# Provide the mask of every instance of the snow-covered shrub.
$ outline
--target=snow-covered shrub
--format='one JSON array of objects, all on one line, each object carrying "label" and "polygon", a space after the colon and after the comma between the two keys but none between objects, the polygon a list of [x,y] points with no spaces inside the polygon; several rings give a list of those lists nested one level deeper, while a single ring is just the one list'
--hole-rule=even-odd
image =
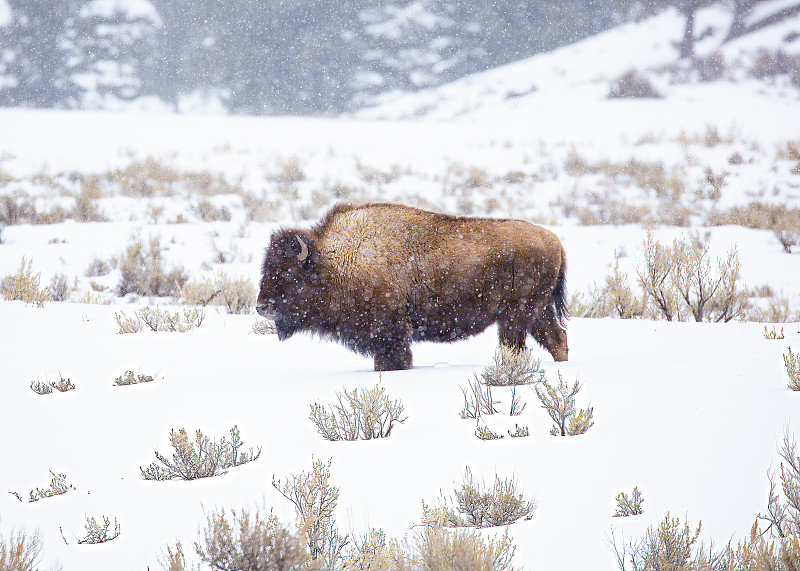
[{"label": "snow-covered shrub", "polygon": [[76,197],[75,205],[69,216],[78,222],[100,222],[108,220],[100,211],[96,203],[96,199],[100,197],[101,193],[97,189],[90,187],[84,187]]},{"label": "snow-covered shrub", "polygon": [[765,324],[763,331],[763,335],[766,340],[781,340],[785,338],[783,326],[779,333],[774,325],[770,331]]},{"label": "snow-covered shrub", "polygon": [[154,462],[146,469],[139,467],[144,480],[166,480],[177,479],[190,480],[221,475],[231,468],[255,460],[260,456],[261,448],[255,453],[251,447],[248,452],[239,452],[243,445],[237,425],[230,430],[230,441],[223,437],[219,443],[210,439],[198,429],[195,434],[195,443],[191,443],[185,429],[170,431],[170,442],[175,451],[170,459],[156,451],[155,455],[161,464]]},{"label": "snow-covered shrub", "polygon": [[606,283],[604,294],[600,297],[607,303],[611,313],[621,319],[627,319],[641,317],[645,314],[647,306],[647,297],[644,295],[638,296],[633,292],[628,284],[628,280],[627,275],[620,271],[619,264],[619,259],[617,259],[612,273],[606,276]]},{"label": "snow-covered shrub", "polygon": [[115,319],[119,328],[118,334],[123,334],[136,333],[142,331],[144,327],[144,323],[136,316],[132,317],[127,316],[124,312],[114,313]]},{"label": "snow-covered shrub", "polygon": [[0,292],[6,300],[16,300],[35,305],[40,308],[44,306],[44,302],[52,300],[49,294],[45,289],[40,288],[41,273],[34,274],[32,270],[32,260],[28,260],[23,256],[17,273],[5,276],[0,283]]},{"label": "snow-covered shrub", "polygon": [[27,193],[20,191],[10,194],[6,194],[0,197],[0,227],[32,222],[36,219],[37,215],[36,209],[33,202]]},{"label": "snow-covered shrub", "polygon": [[788,53],[781,49],[772,51],[762,47],[758,51],[750,69],[750,75],[757,79],[764,79],[773,78],[783,75],[787,75],[795,86],[800,86],[800,55]]},{"label": "snow-covered shrub", "polygon": [[611,99],[616,98],[659,98],[663,97],[659,91],[655,88],[647,77],[637,70],[631,70],[616,78],[610,86],[607,98]]},{"label": "snow-covered shrub", "polygon": [[160,297],[176,295],[188,278],[184,272],[183,268],[178,267],[166,272],[164,268],[160,240],[156,238],[150,238],[147,248],[141,241],[134,241],[129,244],[119,263],[121,274],[117,289],[119,295],[124,296],[130,293],[134,293],[140,296],[153,296]]},{"label": "snow-covered shrub", "polygon": [[778,451],[782,461],[780,465],[780,472],[781,492],[777,490],[774,472],[770,471],[768,475],[770,484],[770,488],[767,505],[767,514],[759,514],[758,518],[769,523],[768,531],[781,538],[800,534],[800,457],[797,450],[797,442],[789,433],[788,428],[784,435],[783,441]]},{"label": "snow-covered shrub", "polygon": [[252,323],[251,329],[252,333],[260,335],[269,335],[277,333],[276,327],[274,322],[266,319],[258,319]]},{"label": "snow-covered shrub", "polygon": [[[75,490],[74,486],[66,482],[66,475],[62,473],[57,474],[51,470],[52,477],[50,484],[47,488],[41,488],[37,487],[29,491],[29,503],[33,503],[42,499],[64,494],[70,490]],[[21,503],[22,497],[20,493],[15,492],[11,492]],[[0,569],[4,569],[1,565]]]},{"label": "snow-covered shrub", "polygon": [[135,333],[141,331],[146,326],[152,331],[175,332],[185,332],[201,326],[206,314],[200,309],[195,308],[189,309],[184,309],[182,313],[178,311],[172,312],[146,306],[134,311],[134,318],[129,317],[122,311],[115,313],[115,319],[119,328],[118,334]]},{"label": "snow-covered shrub", "polygon": [[493,400],[491,386],[484,386],[479,380],[477,376],[469,382],[469,391],[461,386],[464,399],[464,406],[460,414],[461,419],[478,419],[482,414],[490,415],[498,412],[494,405],[498,403]]},{"label": "snow-covered shrub", "polygon": [[789,378],[789,383],[788,385],[791,390],[800,391],[800,354],[793,353],[790,345],[788,348],[788,353],[783,355],[786,371]]},{"label": "snow-covered shrub", "polygon": [[256,289],[249,278],[241,277],[233,278],[221,271],[211,277],[204,277],[200,280],[193,280],[184,284],[179,293],[185,304],[199,306],[215,305],[225,307],[229,314],[246,314],[251,313],[256,301]]},{"label": "snow-covered shrub", "polygon": [[203,199],[191,207],[191,210],[197,218],[204,222],[226,221],[226,222],[231,220],[231,214],[228,208],[225,206],[216,207],[207,199]]},{"label": "snow-covered shrub", "polygon": [[85,536],[78,540],[78,544],[99,544],[107,542],[117,538],[121,532],[121,527],[115,517],[113,530],[111,527],[109,518],[103,515],[103,523],[101,524],[93,517],[86,516],[85,523]]},{"label": "snow-covered shrub", "polygon": [[41,538],[39,532],[29,533],[22,529],[17,531],[12,530],[9,536],[4,536],[0,530],[0,569],[12,571],[25,571],[35,569],[41,564],[40,560],[42,547]]},{"label": "snow-covered shrub", "polygon": [[759,570],[782,571],[794,571],[800,567],[800,534],[796,533],[776,541],[768,541],[764,532],[759,528],[758,521],[755,521],[747,538],[737,543],[736,549],[733,548],[731,542],[727,545],[724,555],[721,559],[721,568],[725,571],[744,571]]},{"label": "snow-covered shrub", "polygon": [[545,380],[535,388],[536,393],[542,403],[543,407],[555,423],[549,434],[563,436],[584,434],[593,424],[593,409],[590,405],[587,409],[576,409],[575,398],[580,389],[580,385],[577,379],[571,389],[563,379],[560,371],[557,371],[558,385],[553,386]]},{"label": "snow-covered shrub", "polygon": [[131,370],[127,370],[124,374],[116,378],[113,384],[116,386],[123,386],[142,383],[151,382],[154,380],[152,375],[136,374]]},{"label": "snow-covered shrub", "polygon": [[710,258],[708,237],[674,240],[672,245],[665,246],[653,238],[652,232],[648,229],[644,243],[644,258],[641,266],[637,268],[639,283],[655,312],[669,321],[675,320],[682,321],[692,317],[696,321],[728,322],[733,319],[742,319],[747,315],[747,301],[745,293],[738,285],[740,263],[735,246],[724,259],[716,258],[716,271]]},{"label": "snow-covered shrub", "polygon": [[[719,564],[720,554],[707,553],[702,544],[696,544],[702,527],[700,523],[694,532],[686,522],[681,525],[680,518],[671,518],[669,512],[665,518],[657,527],[651,526],[645,531],[645,537],[639,540],[630,540],[627,544],[617,545],[615,538],[611,538],[611,546],[616,555],[618,566],[621,571],[631,568],[637,571],[657,571],[668,570],[695,571],[728,570]],[[717,564],[712,566],[712,561]]]},{"label": "snow-covered shrub", "polygon": [[331,405],[327,409],[319,403],[312,404],[309,417],[316,425],[319,433],[326,439],[332,441],[383,438],[389,437],[396,423],[403,423],[408,418],[403,416],[404,408],[399,400],[392,400],[386,395],[384,387],[379,384],[369,389],[360,388],[349,391],[345,388],[342,393],[337,393],[338,404]]},{"label": "snow-covered shrub", "polygon": [[718,50],[716,50],[704,56],[696,56],[692,61],[692,67],[698,72],[698,79],[702,82],[711,82],[723,80],[729,78],[730,74],[724,54]]},{"label": "snow-covered shrub", "polygon": [[32,381],[30,386],[33,391],[41,395],[52,393],[54,389],[60,392],[66,392],[75,389],[75,386],[69,378],[65,378],[59,374],[59,381],[40,382],[38,378],[34,381]]},{"label": "snow-covered shrub", "polygon": [[[280,569],[293,570],[313,570],[310,558],[301,535],[283,526],[277,517],[271,513],[265,517],[258,509],[251,511],[247,509],[231,510],[229,516],[223,509],[206,515],[206,521],[200,532],[199,541],[195,542],[194,549],[201,562],[212,570],[253,569],[276,570]],[[165,568],[174,571],[188,570],[182,546],[179,541],[174,548],[167,548],[166,561],[162,562]]]},{"label": "snow-covered shrub", "polygon": [[273,180],[280,183],[289,184],[300,182],[306,179],[306,175],[302,168],[298,157],[292,157],[278,161],[278,172],[274,175]]},{"label": "snow-covered shrub", "polygon": [[47,291],[52,301],[62,302],[68,299],[72,289],[68,282],[67,276],[61,272],[53,276],[49,285]]},{"label": "snow-covered shrub", "polygon": [[478,439],[485,440],[498,440],[504,438],[504,435],[499,434],[494,432],[490,429],[484,424],[478,423],[476,427],[475,434]]},{"label": "snow-covered shrub", "polygon": [[513,433],[510,429],[507,432],[512,438],[527,437],[530,435],[529,427],[525,426],[521,427],[515,424],[515,429]]},{"label": "snow-covered shrub", "polygon": [[514,386],[538,383],[543,379],[544,372],[541,368],[541,360],[533,357],[532,351],[527,349],[519,350],[508,347],[502,346],[495,352],[493,362],[485,368],[481,376],[482,383],[489,386]]},{"label": "snow-covered shrub", "polygon": [[619,493],[616,498],[617,507],[613,517],[626,517],[634,515],[638,515],[643,513],[642,505],[644,499],[637,486],[634,488],[630,497],[624,492]]},{"label": "snow-covered shrub", "polygon": [[99,277],[107,275],[115,268],[116,268],[119,262],[117,258],[113,257],[108,260],[104,260],[96,256],[90,263],[86,270],[84,275],[87,277]]},{"label": "snow-covered shrub", "polygon": [[394,555],[387,566],[382,568],[391,571],[413,571],[455,569],[479,569],[483,571],[514,571],[513,558],[515,550],[507,531],[499,538],[487,539],[478,531],[460,529],[450,530],[439,523],[427,522],[422,531],[415,539],[413,545],[407,543],[402,551],[396,547],[390,552]]},{"label": "snow-covered shrub", "polygon": [[536,508],[535,501],[526,498],[519,488],[517,481],[513,479],[501,479],[496,473],[493,488],[487,488],[485,482],[476,480],[473,475],[471,469],[467,466],[461,486],[454,491],[455,501],[443,498],[440,506],[430,509],[424,505],[425,514],[423,519],[428,522],[439,520],[441,524],[450,527],[469,527],[482,528],[509,525],[522,518],[530,516]]},{"label": "snow-covered shrub", "polygon": [[272,484],[278,492],[294,504],[297,517],[304,530],[307,546],[312,560],[318,563],[322,568],[329,569],[344,558],[344,550],[348,539],[339,535],[335,522],[334,511],[338,502],[339,488],[329,483],[331,460],[325,463],[320,460],[313,460],[311,471],[292,475],[283,482],[273,476]]}]

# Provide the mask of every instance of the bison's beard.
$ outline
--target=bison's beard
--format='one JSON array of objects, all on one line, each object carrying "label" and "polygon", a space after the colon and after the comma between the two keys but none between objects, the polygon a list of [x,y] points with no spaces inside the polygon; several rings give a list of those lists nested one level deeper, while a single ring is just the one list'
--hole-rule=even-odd
[{"label": "bison's beard", "polygon": [[279,340],[282,341],[287,339],[293,335],[297,329],[299,324],[291,318],[286,316],[276,315],[274,320]]}]

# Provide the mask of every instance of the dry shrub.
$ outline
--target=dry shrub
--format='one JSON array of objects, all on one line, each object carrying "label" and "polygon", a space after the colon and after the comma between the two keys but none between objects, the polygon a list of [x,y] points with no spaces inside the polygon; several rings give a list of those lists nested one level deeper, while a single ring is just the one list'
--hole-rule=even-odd
[{"label": "dry shrub", "polygon": [[204,222],[225,221],[231,221],[231,214],[228,208],[224,206],[215,207],[212,202],[207,199],[203,199],[191,208],[191,210],[198,218]]},{"label": "dry shrub", "polygon": [[96,199],[100,196],[98,191],[91,187],[84,187],[76,197],[76,201],[73,210],[69,213],[72,218],[79,222],[101,222],[108,220],[100,211],[96,203]]},{"label": "dry shrub", "polygon": [[127,370],[124,374],[116,378],[113,384],[116,386],[124,386],[143,383],[151,382],[155,379],[152,375],[136,374],[131,370]]},{"label": "dry shrub", "polygon": [[681,524],[680,518],[671,518],[669,512],[663,521],[656,527],[651,526],[646,530],[644,538],[638,541],[631,540],[628,544],[616,545],[615,537],[611,539],[611,549],[615,552],[620,571],[625,571],[628,561],[635,571],[663,571],[667,570],[684,571],[709,571],[726,569],[721,564],[719,555],[706,552],[702,544],[697,544],[701,529],[701,523],[693,532],[687,523]]},{"label": "dry shrub", "polygon": [[781,49],[771,51],[765,48],[760,48],[757,53],[750,69],[751,76],[757,79],[768,79],[783,75],[788,75],[790,79],[795,86],[800,86],[800,55],[787,53]]},{"label": "dry shrub", "polygon": [[748,309],[746,293],[738,287],[739,265],[738,254],[735,247],[722,259],[716,259],[715,270],[709,256],[709,236],[687,240],[674,240],[672,246],[664,246],[653,238],[652,231],[648,228],[644,246],[644,257],[642,265],[637,268],[639,283],[657,313],[669,321],[675,320],[684,321],[690,316],[696,321],[727,322],[731,320],[744,318]]},{"label": "dry shrub", "polygon": [[327,411],[324,406],[318,403],[311,404],[310,418],[315,424],[319,433],[327,440],[332,441],[346,440],[351,441],[360,439],[365,440],[389,437],[396,423],[404,423],[407,417],[403,417],[404,408],[398,399],[393,401],[386,394],[383,386],[378,384],[370,389],[353,389],[351,393],[345,388],[341,394],[337,392],[338,404],[329,406]]},{"label": "dry shrub", "polygon": [[585,207],[580,210],[578,216],[580,225],[588,226],[609,224],[616,225],[641,223],[646,221],[651,215],[651,209],[646,205],[634,205],[626,202],[608,198],[594,208]]},{"label": "dry shrub", "polygon": [[502,345],[494,354],[493,362],[485,368],[481,376],[481,381],[487,386],[513,386],[533,384],[542,380],[544,372],[541,368],[541,360],[534,358],[532,351],[527,349],[516,349]]},{"label": "dry shrub", "polygon": [[256,290],[250,279],[243,277],[232,278],[221,270],[213,278],[205,277],[201,280],[188,282],[181,288],[179,295],[186,304],[200,306],[215,305],[225,307],[229,314],[247,314],[251,312],[255,304],[256,298]]},{"label": "dry shrub", "polygon": [[103,260],[99,258],[95,257],[90,263],[84,275],[87,277],[99,277],[107,275],[118,265],[118,261],[115,257],[108,260]]},{"label": "dry shrub", "polygon": [[727,571],[795,571],[800,568],[800,535],[795,534],[787,538],[777,541],[768,541],[755,521],[747,538],[748,539],[738,542],[735,550],[729,541],[724,556],[722,570]]},{"label": "dry shrub", "polygon": [[783,204],[770,205],[759,202],[751,202],[748,206],[732,208],[728,210],[708,213],[707,220],[708,225],[740,225],[748,228],[772,230],[787,253],[791,251],[791,246],[796,245],[800,240],[800,209],[794,208],[789,209]]},{"label": "dry shrub", "polygon": [[23,256],[17,273],[5,276],[0,283],[0,291],[6,300],[16,300],[35,305],[40,308],[44,306],[44,301],[50,301],[51,297],[46,289],[40,289],[40,283],[41,273],[34,274],[32,270],[32,260],[28,260]]},{"label": "dry shrub", "polygon": [[230,431],[231,437],[228,441],[224,436],[219,443],[208,438],[198,429],[195,434],[194,445],[190,442],[185,429],[170,432],[170,442],[174,450],[171,460],[158,452],[154,453],[161,464],[153,462],[147,469],[139,468],[144,480],[168,480],[175,479],[190,480],[221,475],[226,473],[228,469],[255,460],[260,456],[261,448],[255,453],[251,447],[248,452],[239,452],[243,445],[238,428],[234,426]]},{"label": "dry shrub", "polygon": [[78,544],[101,544],[115,539],[121,535],[121,526],[115,517],[113,531],[111,527],[110,520],[107,516],[102,515],[103,523],[99,523],[94,517],[85,516],[85,536],[77,541]]},{"label": "dry shrub", "polygon": [[69,297],[73,289],[68,282],[67,276],[61,272],[53,276],[49,285],[47,291],[52,301],[61,302],[66,301]]},{"label": "dry shrub", "polygon": [[150,238],[147,248],[141,241],[135,241],[129,244],[119,264],[121,274],[117,289],[118,295],[123,296],[132,293],[142,296],[153,296],[160,297],[176,295],[188,278],[180,266],[169,271],[164,270],[160,240],[156,238]]},{"label": "dry shrub", "polygon": [[524,517],[529,517],[536,508],[535,502],[526,498],[520,490],[517,481],[513,479],[501,479],[496,473],[493,488],[487,488],[484,481],[478,481],[474,478],[471,469],[467,467],[460,487],[454,491],[455,501],[443,498],[440,507],[429,509],[423,503],[425,514],[423,519],[429,522],[438,521],[449,527],[466,527],[483,528],[509,525]]},{"label": "dry shrub", "polygon": [[411,541],[407,538],[401,542],[393,539],[387,539],[382,532],[374,531],[352,552],[345,565],[345,569],[380,571],[513,571],[513,557],[516,550],[506,532],[499,538],[487,539],[478,531],[462,529],[450,530],[443,526],[441,522],[432,521],[424,523],[422,531],[416,533]]},{"label": "dry shrub", "polygon": [[557,371],[558,385],[554,386],[545,380],[539,385],[535,387],[535,391],[544,408],[554,423],[549,434],[556,436],[577,435],[584,434],[594,424],[593,417],[593,407],[590,406],[586,409],[577,409],[575,398],[581,387],[577,379],[571,389],[564,380],[560,371]]},{"label": "dry shrub", "polygon": [[[787,375],[789,379],[788,387],[792,390],[796,391],[800,391],[800,354],[793,353],[791,347],[788,347],[788,353],[784,354],[783,358]],[[800,471],[798,471],[798,483],[800,486]],[[798,495],[798,501],[800,501],[800,495]],[[798,519],[798,523],[800,523],[800,516]],[[797,506],[800,507],[800,502]]]},{"label": "dry shrub", "polygon": [[[206,522],[194,547],[202,563],[213,569],[222,571],[231,570],[259,569],[270,570],[311,570],[317,568],[311,562],[300,533],[296,533],[283,526],[275,515],[271,513],[265,518],[258,509],[251,511],[247,509],[232,510],[229,517],[224,509],[206,515]],[[176,571],[186,569],[181,543],[177,543],[175,551],[168,549],[167,555],[168,569]]]},{"label": "dry shrub", "polygon": [[601,287],[596,286],[585,295],[580,292],[573,293],[569,300],[570,314],[580,317],[596,318],[613,317],[624,319],[642,317],[648,314],[648,300],[646,295],[637,296],[628,284],[628,276],[619,269],[619,259],[617,259],[612,272],[605,277],[605,286]]},{"label": "dry shrub", "polygon": [[284,184],[291,184],[300,182],[306,179],[306,176],[301,166],[299,158],[295,157],[292,157],[288,159],[278,161],[279,172],[274,177],[274,181]]},{"label": "dry shrub", "polygon": [[325,569],[330,569],[343,558],[348,539],[339,535],[335,522],[334,511],[338,502],[339,488],[329,484],[331,460],[325,463],[320,460],[313,460],[311,471],[294,474],[283,483],[273,476],[272,484],[274,488],[294,505],[298,521],[302,526],[311,559]]},{"label": "dry shrub", "polygon": [[611,83],[607,97],[608,99],[619,98],[659,98],[663,97],[644,74],[636,70],[630,70],[617,78]]},{"label": "dry shrub", "polygon": [[[40,567],[42,544],[39,532],[29,533],[23,529],[16,531],[12,530],[7,537],[0,531],[0,569],[4,571],[31,571]],[[60,566],[52,568],[60,571]]]},{"label": "dry shrub", "polygon": [[698,73],[698,77],[701,82],[710,82],[723,80],[729,77],[729,72],[724,54],[717,50],[706,55],[695,57],[692,62],[694,68]]},{"label": "dry shrub", "polygon": [[[389,171],[382,171],[382,170],[364,165],[360,160],[357,160],[356,165],[356,169],[360,175],[362,180],[367,183],[379,185],[391,183],[400,177],[402,172],[400,166],[397,164],[393,164]],[[344,198],[341,196],[337,196],[337,198]]]},{"label": "dry shrub", "polygon": [[642,514],[643,512],[642,505],[644,499],[637,486],[634,488],[630,497],[624,492],[619,493],[616,498],[617,504],[617,508],[613,516],[614,517],[627,517]]},{"label": "dry shrub", "polygon": [[203,310],[194,308],[190,309],[184,309],[182,313],[177,311],[173,313],[157,308],[146,306],[134,311],[134,317],[130,318],[123,312],[115,313],[115,319],[119,328],[118,334],[136,333],[142,331],[146,325],[151,331],[174,332],[186,332],[201,326],[205,316]]},{"label": "dry shrub", "polygon": [[385,569],[394,570],[425,571],[444,570],[465,571],[470,570],[493,571],[514,571],[512,559],[516,550],[506,532],[498,539],[487,540],[475,531],[457,530],[451,531],[434,523],[428,523],[415,541],[413,549],[407,548],[403,558],[395,558],[396,564]]},{"label": "dry shrub", "polygon": [[37,215],[36,209],[31,199],[27,193],[20,191],[16,191],[12,193],[0,196],[0,226],[5,226],[19,224],[32,221],[36,219]]}]

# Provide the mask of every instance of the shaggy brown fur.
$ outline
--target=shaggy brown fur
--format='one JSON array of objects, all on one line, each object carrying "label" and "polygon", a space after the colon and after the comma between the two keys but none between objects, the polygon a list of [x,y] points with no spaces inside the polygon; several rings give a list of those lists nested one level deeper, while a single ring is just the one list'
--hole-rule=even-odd
[{"label": "shaggy brown fur", "polygon": [[558,361],[567,361],[568,349],[565,327],[565,251],[554,233],[525,221],[451,216],[395,204],[369,204],[361,206],[339,204],[311,229],[282,229],[274,232],[265,253],[257,306],[258,314],[275,320],[280,340],[298,331],[308,331],[338,340],[352,350],[374,357],[375,370],[407,369],[412,366],[411,341],[455,341],[481,332],[494,322],[498,324],[500,344],[522,350],[529,333]]}]

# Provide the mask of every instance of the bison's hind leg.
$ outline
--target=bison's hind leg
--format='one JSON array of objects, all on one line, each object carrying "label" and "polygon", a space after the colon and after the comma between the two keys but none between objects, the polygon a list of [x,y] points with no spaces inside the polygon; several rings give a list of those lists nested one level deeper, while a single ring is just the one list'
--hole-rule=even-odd
[{"label": "bison's hind leg", "polygon": [[555,308],[552,303],[544,308],[540,317],[534,320],[530,333],[538,343],[546,349],[552,356],[555,361],[568,361],[568,349],[567,334],[566,330],[557,318]]},{"label": "bison's hind leg", "polygon": [[394,323],[381,325],[374,333],[371,352],[374,358],[374,371],[382,371],[403,370],[412,368],[411,335],[411,327],[402,319]]}]

